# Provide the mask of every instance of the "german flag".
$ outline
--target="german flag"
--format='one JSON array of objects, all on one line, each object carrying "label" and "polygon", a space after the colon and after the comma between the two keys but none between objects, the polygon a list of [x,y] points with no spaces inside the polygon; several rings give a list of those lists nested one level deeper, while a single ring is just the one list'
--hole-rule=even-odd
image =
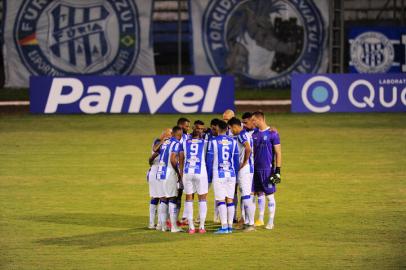
[{"label": "german flag", "polygon": [[36,38],[36,34],[34,33],[24,38],[19,40],[19,44],[23,46],[36,45],[38,45],[38,40]]}]

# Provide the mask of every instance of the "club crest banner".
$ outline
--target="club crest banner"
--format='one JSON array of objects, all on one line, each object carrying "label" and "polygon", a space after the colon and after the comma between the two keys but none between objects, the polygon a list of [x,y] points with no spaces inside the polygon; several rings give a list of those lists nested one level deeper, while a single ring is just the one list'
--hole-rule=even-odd
[{"label": "club crest banner", "polygon": [[3,50],[6,79],[5,87],[28,87],[30,75],[57,76],[86,75],[148,75],[155,74],[155,70],[152,45],[150,41],[150,27],[152,7],[151,1],[143,0],[88,0],[5,0],[4,19]]},{"label": "club crest banner", "polygon": [[190,0],[191,20],[193,31],[193,57],[195,74],[232,74],[236,76],[238,85],[249,87],[286,87],[290,85],[291,75],[297,73],[322,73],[327,71],[328,65],[328,14],[329,10],[328,1],[318,0]]}]

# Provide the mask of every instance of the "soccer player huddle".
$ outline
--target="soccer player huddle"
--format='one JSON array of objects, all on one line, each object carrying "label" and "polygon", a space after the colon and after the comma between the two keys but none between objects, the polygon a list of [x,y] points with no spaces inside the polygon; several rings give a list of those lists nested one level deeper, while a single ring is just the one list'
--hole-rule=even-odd
[{"label": "soccer player huddle", "polygon": [[[281,164],[282,160],[280,140],[277,130],[268,126],[263,112],[259,111],[252,113],[247,112],[242,115],[242,121],[234,116],[234,111],[228,110],[223,113],[223,119],[215,119],[211,120],[209,129],[205,127],[205,123],[200,120],[195,120],[189,135],[190,121],[185,118],[180,118],[175,127],[163,131],[159,139],[154,140],[149,161],[151,166],[147,176],[151,196],[149,228],[165,231],[182,232],[181,226],[188,226],[188,234],[206,233],[205,224],[207,213],[207,196],[209,187],[213,187],[215,201],[214,222],[221,222],[221,227],[214,233],[221,234],[232,233],[235,228],[243,229],[247,232],[255,231],[255,227],[264,226],[264,220],[266,197],[268,201],[269,217],[265,229],[273,229],[276,205],[275,200],[276,184],[281,181]],[[195,193],[198,198],[199,213],[197,221],[199,225],[198,230],[194,226],[193,207]],[[179,221],[182,193],[186,194],[184,203],[183,218]],[[237,220],[237,206],[240,198],[241,218]],[[256,206],[256,196],[258,200],[258,218],[255,222]],[[156,211],[158,213],[157,224],[155,227]],[[232,226],[237,223],[236,228]]]}]

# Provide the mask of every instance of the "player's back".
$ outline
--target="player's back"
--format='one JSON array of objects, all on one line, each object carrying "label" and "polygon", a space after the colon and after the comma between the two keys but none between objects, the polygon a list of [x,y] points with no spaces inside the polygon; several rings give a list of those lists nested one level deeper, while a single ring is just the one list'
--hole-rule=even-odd
[{"label": "player's back", "polygon": [[169,172],[174,171],[174,169],[171,163],[170,159],[172,152],[177,153],[179,149],[179,142],[178,140],[174,138],[170,138],[163,143],[160,149],[159,164],[157,175],[157,179],[159,179],[163,180],[167,178]]},{"label": "player's back", "polygon": [[272,168],[272,164],[274,155],[274,148],[273,150],[274,145],[280,144],[279,134],[275,131],[271,131],[270,129],[263,130],[265,131],[257,130],[255,131],[252,136],[254,147],[254,158],[255,170],[263,170],[267,169],[268,170]]},{"label": "player's back", "polygon": [[236,168],[239,166],[239,162],[238,151],[236,140],[228,136],[224,135],[219,135],[212,139],[209,144],[208,149],[208,155],[212,160],[212,164],[213,175],[219,178],[230,177],[235,177],[237,172]]},{"label": "player's back", "polygon": [[185,160],[184,173],[189,174],[200,174],[206,170],[206,165],[205,161],[207,149],[207,143],[208,143],[205,139],[201,138],[190,138],[182,142],[181,151],[184,151],[185,155]]}]

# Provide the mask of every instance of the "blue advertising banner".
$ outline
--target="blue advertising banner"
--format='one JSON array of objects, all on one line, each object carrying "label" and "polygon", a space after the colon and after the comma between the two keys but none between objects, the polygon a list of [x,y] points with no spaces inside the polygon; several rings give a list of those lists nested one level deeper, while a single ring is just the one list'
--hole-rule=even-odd
[{"label": "blue advertising banner", "polygon": [[59,77],[31,76],[30,81],[30,113],[61,114],[86,114],[109,113],[147,113],[151,114],[160,113],[221,113],[227,109],[234,109],[234,79],[230,76],[89,76]]},{"label": "blue advertising banner", "polygon": [[293,75],[291,92],[292,102],[291,110],[296,113],[307,112],[323,113],[328,112],[406,112],[406,75],[402,74],[326,74],[322,75],[302,74]]},{"label": "blue advertising banner", "polygon": [[397,73],[406,72],[406,27],[353,27],[348,30],[348,36],[350,48],[350,57],[349,70],[353,73]]}]

